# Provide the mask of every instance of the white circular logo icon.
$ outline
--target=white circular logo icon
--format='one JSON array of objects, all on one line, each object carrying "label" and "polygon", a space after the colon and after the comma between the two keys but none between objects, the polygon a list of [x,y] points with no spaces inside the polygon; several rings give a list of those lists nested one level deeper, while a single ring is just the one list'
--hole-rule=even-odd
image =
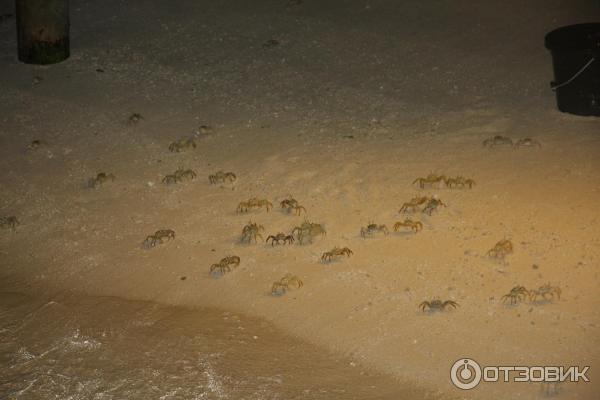
[{"label": "white circular logo icon", "polygon": [[452,367],[450,374],[452,383],[457,387],[464,390],[472,389],[478,385],[482,377],[482,373],[480,365],[475,361],[468,358],[456,360]]}]

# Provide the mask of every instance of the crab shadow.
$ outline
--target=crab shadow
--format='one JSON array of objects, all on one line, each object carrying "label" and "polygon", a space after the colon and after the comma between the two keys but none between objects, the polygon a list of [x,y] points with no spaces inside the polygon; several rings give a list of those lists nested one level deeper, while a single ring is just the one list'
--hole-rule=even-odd
[{"label": "crab shadow", "polygon": [[435,315],[449,315],[453,313],[453,310],[445,309],[447,310],[435,309],[427,309],[423,311],[419,309],[414,314],[418,317],[432,317]]},{"label": "crab shadow", "polygon": [[273,245],[265,242],[262,247],[265,249],[270,249],[274,251],[282,251],[287,248],[293,247],[296,242],[296,240],[294,243],[290,244],[277,244],[277,243]]},{"label": "crab shadow", "polygon": [[222,273],[214,271],[210,272],[210,270],[208,274],[209,279],[216,280],[218,280],[224,277],[227,273]]},{"label": "crab shadow", "polygon": [[325,260],[321,258],[319,260],[320,264],[325,265],[331,265],[340,264],[346,259],[350,257],[342,256],[338,256],[340,257],[333,258],[329,260]]},{"label": "crab shadow", "polygon": [[224,278],[225,276],[233,273],[237,267],[235,265],[233,268],[222,270],[219,269],[209,270],[207,274],[209,279],[214,280],[218,280]]},{"label": "crab shadow", "polygon": [[402,237],[407,238],[415,236],[417,233],[417,232],[405,230],[401,231],[394,231],[389,234],[395,237]]},{"label": "crab shadow", "polygon": [[279,298],[283,297],[288,293],[285,291],[277,291],[273,292],[271,291],[267,291],[263,293],[265,297],[274,298]]},{"label": "crab shadow", "polygon": [[[211,187],[215,187],[220,190],[226,190],[235,191],[236,189],[235,185],[233,184],[229,185],[225,184],[218,184],[218,186],[209,182],[208,185]],[[240,214],[239,212],[235,212],[236,214]]]},{"label": "crab shadow", "polygon": [[535,306],[542,306],[551,304],[555,304],[554,299],[537,299],[529,302],[530,305]]},{"label": "crab shadow", "polygon": [[295,245],[302,246],[309,246],[315,244],[315,238],[308,240],[295,240]]},{"label": "crab shadow", "polygon": [[353,237],[356,239],[367,240],[373,240],[382,239],[391,236],[395,234],[393,231],[387,234],[381,232],[363,235],[359,233]]},{"label": "crab shadow", "polygon": [[517,309],[515,308],[519,307],[520,303],[523,303],[520,301],[515,303],[505,302],[507,303],[502,303],[502,307],[505,309]]},{"label": "crab shadow", "polygon": [[287,296],[292,296],[292,299],[296,299],[295,298],[296,293],[293,293],[299,290],[298,288],[288,288],[290,289],[282,290],[278,290],[274,292],[272,291],[267,291],[263,292],[263,296],[265,297],[272,298],[284,298]]},{"label": "crab shadow", "polygon": [[233,237],[232,238],[230,242],[235,245],[245,247],[250,247],[263,245],[266,243],[265,240],[260,237],[258,237],[255,239],[247,240],[241,237],[241,235],[237,235]]}]

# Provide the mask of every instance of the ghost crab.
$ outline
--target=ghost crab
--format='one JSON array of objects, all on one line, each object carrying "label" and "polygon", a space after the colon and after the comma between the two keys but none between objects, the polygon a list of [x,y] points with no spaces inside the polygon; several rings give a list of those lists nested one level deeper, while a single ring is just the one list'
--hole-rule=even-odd
[{"label": "ghost crab", "polygon": [[170,175],[166,175],[162,180],[163,183],[169,185],[177,183],[180,181],[178,177],[174,174],[168,174]]},{"label": "ghost crab", "polygon": [[425,196],[416,196],[418,197],[413,197],[409,202],[405,202],[402,206],[399,211],[401,213],[411,211],[415,211],[419,206],[428,202],[431,200],[431,197]]},{"label": "ghost crab", "polygon": [[534,139],[530,138],[522,138],[517,141],[514,146],[517,148],[524,147],[536,147],[541,148],[542,146],[540,142]]},{"label": "ghost crab", "polygon": [[135,125],[139,123],[142,119],[144,119],[142,115],[139,113],[131,113],[127,120],[127,125]]},{"label": "ghost crab", "polygon": [[552,286],[548,283],[542,286],[541,286],[536,290],[532,290],[530,293],[530,301],[535,302],[538,297],[542,297],[543,301],[550,301],[554,300],[555,295],[559,300],[562,293],[561,289],[556,286]]},{"label": "ghost crab", "polygon": [[279,40],[272,38],[262,44],[262,46],[265,50],[266,49],[272,48],[279,45],[280,44]]},{"label": "ghost crab", "polygon": [[353,253],[353,252],[350,248],[346,247],[341,248],[337,246],[331,250],[322,254],[321,260],[324,262],[328,262],[332,260],[332,258],[340,256],[345,256],[349,257],[354,254]]},{"label": "ghost crab", "polygon": [[507,239],[503,239],[496,243],[496,245],[485,254],[491,258],[504,259],[506,255],[513,253],[513,246],[511,241]]},{"label": "ghost crab", "polygon": [[221,262],[227,263],[228,265],[232,265],[235,267],[239,266],[239,265],[241,261],[240,257],[234,255],[232,256],[228,256],[222,259]]},{"label": "ghost crab", "polygon": [[476,184],[474,180],[472,179],[466,178],[462,176],[457,176],[453,178],[447,178],[445,181],[446,186],[450,188],[458,187],[462,188],[467,187],[470,189]]},{"label": "ghost crab", "polygon": [[525,287],[521,286],[516,286],[511,289],[509,293],[502,296],[501,299],[504,304],[510,300],[510,305],[514,305],[528,297],[530,297],[530,293]]},{"label": "ghost crab", "polygon": [[290,244],[294,243],[295,239],[292,235],[286,235],[283,233],[279,233],[276,235],[271,235],[267,237],[266,242],[268,243],[270,239],[272,242],[272,246],[281,244]]},{"label": "ghost crab", "polygon": [[424,178],[421,177],[414,180],[412,184],[418,184],[418,186],[422,189],[427,185],[433,185],[438,184],[441,182],[445,183],[446,179],[446,175],[438,175],[431,173],[426,177]]},{"label": "ghost crab", "polygon": [[323,226],[319,224],[310,222],[306,220],[299,226],[295,227],[292,231],[292,235],[296,235],[302,245],[307,238],[310,244],[316,236],[325,236],[326,232]]},{"label": "ghost crab", "polygon": [[111,174],[112,173],[107,174],[103,172],[99,172],[95,178],[90,178],[88,181],[88,186],[91,188],[96,188],[103,185],[106,182],[111,182],[115,180],[116,179],[115,175]]},{"label": "ghost crab", "polygon": [[487,139],[483,141],[483,146],[486,147],[491,148],[497,146],[503,146],[507,145],[512,147],[513,145],[513,141],[509,138],[504,136],[498,135],[495,136]]},{"label": "ghost crab", "polygon": [[177,176],[179,181],[188,180],[192,180],[196,178],[197,176],[196,172],[190,169],[185,170],[181,168],[180,168],[174,173],[176,177]]},{"label": "ghost crab", "polygon": [[240,257],[236,256],[228,256],[224,258],[218,263],[212,264],[210,268],[210,274],[212,275],[215,271],[219,271],[221,276],[227,272],[231,272],[231,266],[238,267],[240,263]]},{"label": "ghost crab", "polygon": [[283,295],[289,290],[294,287],[298,289],[303,286],[303,281],[298,277],[289,273],[288,273],[278,281],[274,282],[271,289],[271,295]]},{"label": "ghost crab", "polygon": [[402,222],[396,222],[394,225],[394,231],[398,231],[400,228],[405,227],[410,228],[415,233],[417,233],[423,229],[423,224],[419,221],[414,221],[410,219],[406,219]]},{"label": "ghost crab", "polygon": [[162,182],[168,185],[173,184],[187,180],[194,180],[197,176],[196,172],[190,169],[185,170],[182,168],[178,168],[173,174],[167,175],[163,178]]},{"label": "ghost crab", "polygon": [[167,241],[175,239],[175,231],[168,229],[162,229],[157,231],[152,235],[147,236],[143,243],[143,248],[152,248],[159,244],[163,244],[166,238]]},{"label": "ghost crab", "polygon": [[437,209],[440,206],[446,207],[446,204],[441,201],[440,199],[433,197],[428,200],[427,205],[423,208],[422,212],[430,216],[432,215],[433,211]]},{"label": "ghost crab", "polygon": [[46,143],[38,139],[34,139],[36,140],[31,141],[29,145],[27,147],[28,150],[37,150],[42,146]]},{"label": "ghost crab", "polygon": [[383,233],[384,235],[388,235],[389,233],[388,229],[386,225],[378,225],[374,223],[369,223],[366,227],[362,227],[360,231],[360,235],[364,238],[375,235],[377,233]]},{"label": "ghost crab", "polygon": [[441,301],[443,300],[435,299],[430,301],[424,301],[419,304],[419,308],[424,312],[426,311],[426,308],[428,308],[430,312],[441,311],[445,311],[446,307],[450,306],[454,308],[458,308],[459,304],[451,300]]},{"label": "ghost crab", "polygon": [[246,213],[249,209],[256,208],[265,208],[268,213],[273,206],[272,203],[265,199],[252,198],[244,202],[240,202],[238,206],[236,211],[239,213]]},{"label": "ghost crab", "polygon": [[231,272],[231,268],[228,263],[224,263],[222,260],[218,263],[212,264],[209,271],[209,274],[212,275],[217,271],[219,272],[222,277],[226,272]]},{"label": "ghost crab", "polygon": [[217,171],[215,174],[209,175],[209,181],[211,184],[224,183],[227,181],[231,183],[235,182],[237,178],[235,174],[232,172]]},{"label": "ghost crab", "polygon": [[301,205],[300,205],[298,201],[292,197],[282,200],[280,203],[281,208],[289,213],[293,212],[294,211],[296,215],[300,215],[303,210],[305,214],[306,212],[306,208]]},{"label": "ghost crab", "polygon": [[172,142],[168,147],[170,152],[177,152],[177,153],[188,150],[189,149],[194,149],[198,146],[193,138],[183,138],[175,142]]},{"label": "ghost crab", "polygon": [[206,137],[211,135],[214,129],[212,126],[206,125],[200,125],[196,131],[195,133],[197,137]]},{"label": "ghost crab", "polygon": [[6,217],[0,217],[0,227],[6,229],[11,229],[15,231],[17,226],[20,224],[16,216],[8,216]]},{"label": "ghost crab", "polygon": [[264,231],[264,227],[253,222],[251,220],[243,229],[242,233],[241,242],[246,242],[250,243],[253,239],[256,244],[258,236],[263,241],[263,237],[259,232]]}]

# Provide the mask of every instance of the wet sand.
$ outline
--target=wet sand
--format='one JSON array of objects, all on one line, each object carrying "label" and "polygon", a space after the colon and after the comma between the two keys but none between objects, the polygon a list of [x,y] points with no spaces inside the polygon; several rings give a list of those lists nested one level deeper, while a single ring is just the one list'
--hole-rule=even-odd
[{"label": "wet sand", "polygon": [[1,292],[0,297],[0,329],[2,333],[0,352],[3,367],[0,372],[0,397],[10,399],[84,398],[109,399],[129,398],[180,399],[327,399],[336,398],[363,399],[367,398],[392,399],[435,398],[423,391],[360,367],[348,360],[284,334],[263,320],[214,309],[177,307],[110,297],[94,297],[63,293],[54,295],[51,300],[36,298],[13,292]]},{"label": "wet sand", "polygon": [[[591,365],[590,384],[564,384],[557,398],[595,399],[598,395],[600,304],[598,266],[600,228],[597,213],[600,186],[598,118],[578,118],[557,112],[548,84],[552,77],[550,57],[543,45],[543,34],[560,25],[598,20],[598,6],[589,2],[507,2],[486,8],[466,1],[434,3],[378,1],[367,4],[339,1],[288,7],[279,2],[183,2],[159,7],[82,1],[73,6],[73,55],[67,62],[47,67],[26,66],[15,62],[14,21],[0,25],[1,66],[0,215],[16,215],[21,223],[15,232],[0,230],[2,273],[17,280],[19,288],[45,297],[62,290],[189,307],[214,308],[268,321],[282,331],[349,359],[355,364],[451,397],[544,399],[539,384],[485,384],[470,392],[460,392],[449,383],[449,368],[458,358],[471,357],[486,365]],[[328,234],[309,245],[239,244],[241,229],[250,219],[266,227],[263,236],[290,231],[306,219],[323,224]],[[424,223],[421,233],[393,232],[394,223],[408,217],[398,212],[401,204],[416,196],[435,196],[447,204],[428,216],[420,212],[408,216]],[[505,305],[501,298],[516,285],[536,289],[547,283],[562,289],[561,299]],[[412,185],[413,180],[431,173],[468,176],[477,183],[472,189]],[[277,298],[268,293],[273,282],[288,273],[300,276],[305,286]],[[537,140],[542,146],[485,148],[481,143],[496,135]],[[233,253],[242,259],[240,266],[219,279],[208,275],[210,265]],[[159,229],[174,229],[176,239],[147,251],[140,248],[145,237]],[[236,214],[237,203],[255,197],[270,199],[275,209]],[[163,185],[160,180],[180,167],[194,169],[198,179],[174,185]],[[459,307],[439,313],[422,313],[418,304],[437,298],[455,301]],[[491,260],[485,253],[501,239],[511,239],[515,251],[503,260]],[[305,216],[288,215],[279,209],[279,201],[292,194],[308,210]],[[324,265],[319,257],[334,246],[351,247],[354,256]],[[208,175],[220,170],[235,172],[238,178],[234,185],[209,185]],[[358,232],[370,222],[387,225],[391,233],[363,240]],[[193,136],[198,147],[182,153],[168,152],[170,142]],[[87,180],[102,171],[117,177],[96,189],[85,188]],[[144,117],[138,124],[126,124],[132,112]],[[34,150],[27,148],[34,139],[43,143]],[[196,134],[200,125],[210,125],[213,129]],[[280,44],[263,47],[272,38]]]}]

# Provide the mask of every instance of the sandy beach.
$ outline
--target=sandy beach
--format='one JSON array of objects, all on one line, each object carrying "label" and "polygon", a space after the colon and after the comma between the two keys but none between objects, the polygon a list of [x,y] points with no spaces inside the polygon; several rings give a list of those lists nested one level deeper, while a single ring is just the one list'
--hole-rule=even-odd
[{"label": "sandy beach", "polygon": [[[596,399],[600,394],[600,303],[599,278],[600,119],[558,113],[549,83],[553,79],[550,53],[543,47],[544,34],[559,26],[600,20],[600,5],[591,1],[508,1],[482,5],[467,1],[308,1],[227,1],[107,2],[72,1],[72,56],[65,62],[45,67],[17,63],[14,18],[0,24],[0,216],[17,216],[17,230],[0,229],[1,276],[18,292],[48,296],[63,292],[225,310],[265,320],[289,335],[352,360],[353,364],[451,399]],[[454,360],[470,357],[485,365],[589,365],[589,383],[563,384],[550,395],[535,383],[483,383],[472,391],[459,391],[448,378]],[[250,220],[264,226],[263,238],[301,226],[305,219],[322,225],[327,233],[306,244],[239,243],[242,229]],[[547,283],[561,290],[560,298],[509,305],[501,298],[517,285],[534,291]],[[445,203],[431,213],[399,213],[402,204],[419,195],[437,197]],[[474,179],[473,188],[412,184],[416,179],[433,174]],[[303,287],[272,297],[271,285],[289,272],[301,278]],[[231,254],[241,257],[240,266],[218,278],[209,274],[210,265]],[[161,228],[175,231],[175,238],[150,249],[141,249],[145,238]],[[484,141],[498,135],[514,140],[533,138],[534,146],[483,146]],[[167,186],[161,180],[179,168],[194,170],[196,178]],[[273,208],[236,212],[239,203],[254,197],[271,201]],[[442,312],[422,312],[418,304],[436,299],[458,303]],[[501,260],[486,255],[503,238],[512,242],[514,251]],[[320,255],[336,246],[351,248],[353,254],[324,264]],[[211,185],[207,176],[221,170],[236,173],[236,182]],[[291,195],[307,210],[300,215],[283,211],[278,204]],[[369,224],[386,225],[389,233],[362,238],[359,231]],[[186,137],[193,139],[197,147],[170,153],[168,145]],[[422,222],[419,233],[392,227],[407,217]],[[87,181],[102,171],[116,178],[90,189]],[[0,1],[0,13],[11,12],[12,1]],[[127,123],[133,112],[142,115],[138,123]]]}]

